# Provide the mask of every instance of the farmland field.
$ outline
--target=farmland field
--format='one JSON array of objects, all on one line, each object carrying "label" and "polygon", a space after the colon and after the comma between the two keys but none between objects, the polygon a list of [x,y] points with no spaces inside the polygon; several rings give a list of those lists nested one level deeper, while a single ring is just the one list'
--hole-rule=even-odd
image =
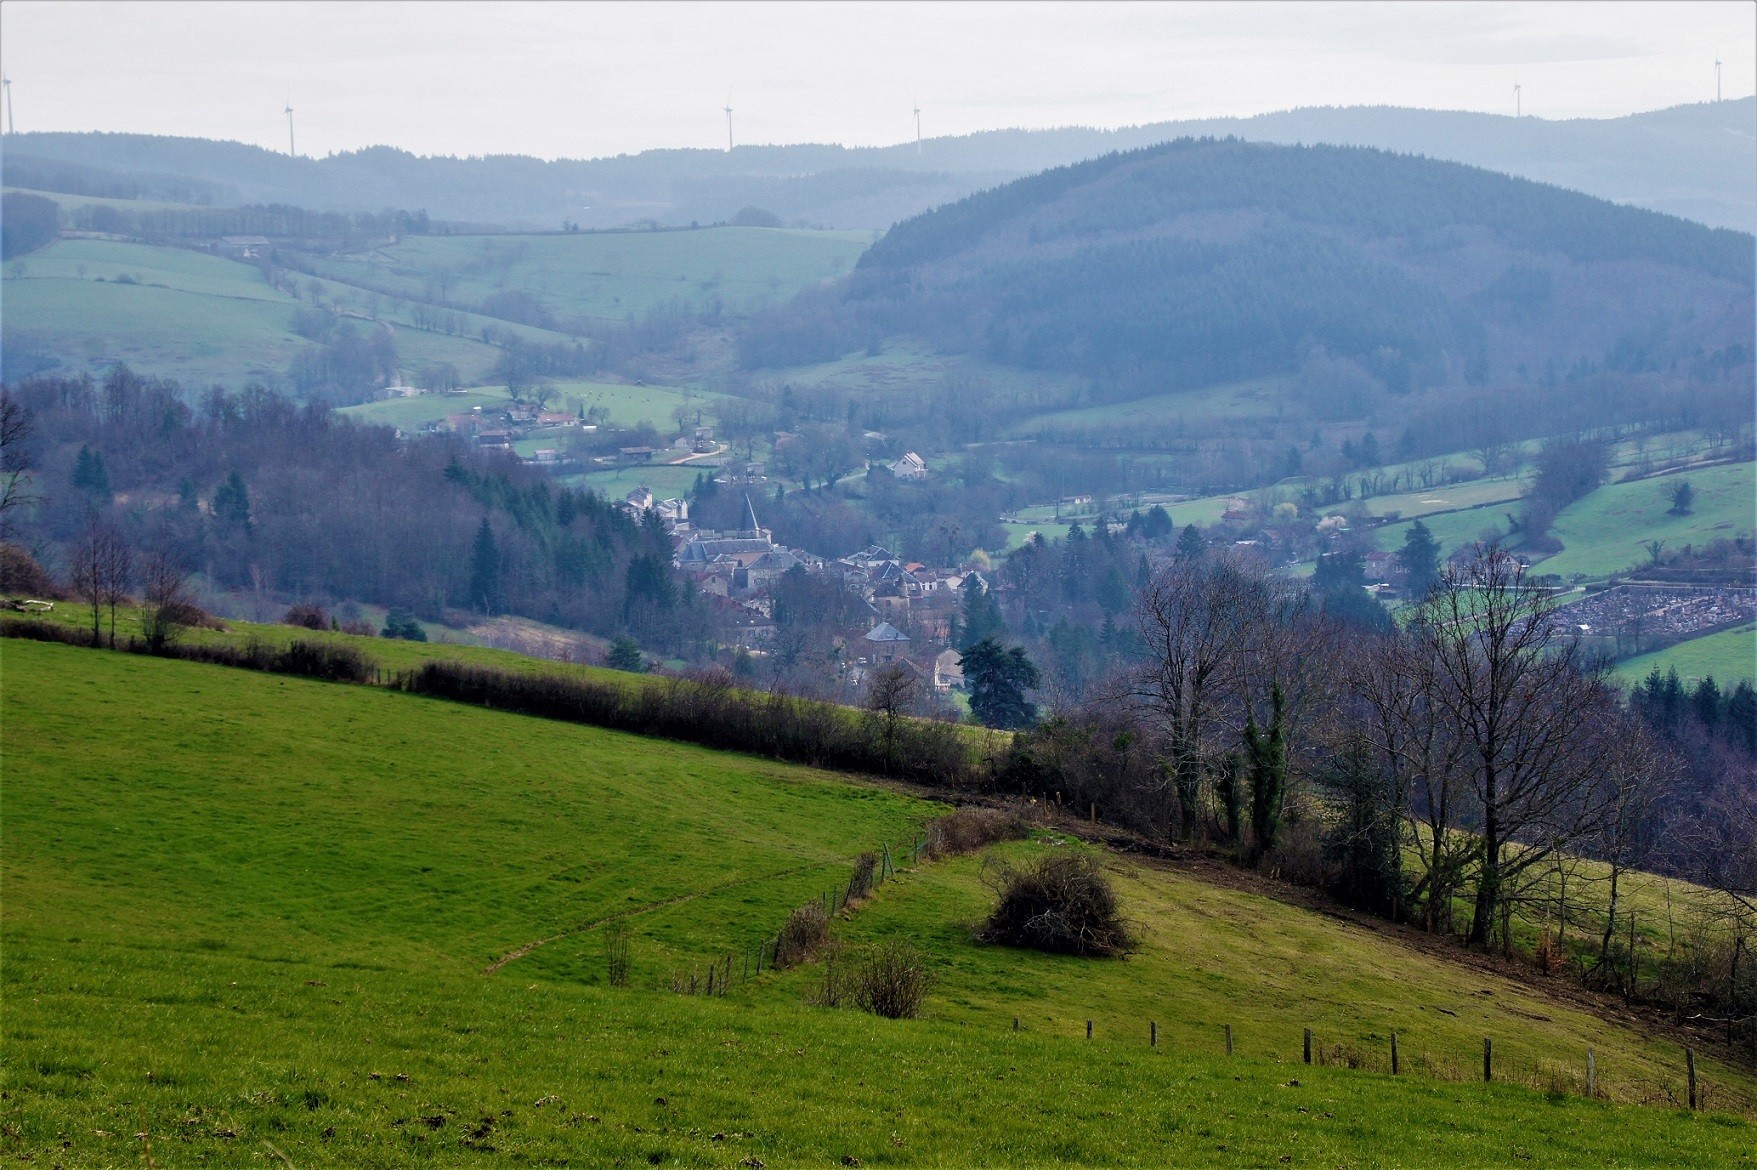
[{"label": "farmland field", "polygon": [[[1703,545],[1717,538],[1749,537],[1757,527],[1757,482],[1753,475],[1754,463],[1747,462],[1697,469],[1602,487],[1560,512],[1552,532],[1565,546],[1562,552],[1541,562],[1540,571],[1568,575],[1602,576],[1626,570],[1646,562],[1645,541],[1660,539],[1673,551],[1687,544]],[[1688,480],[1696,493],[1691,515],[1669,516],[1671,489],[1681,480]]]},{"label": "farmland field", "polygon": [[736,312],[787,299],[808,285],[846,273],[871,241],[871,233],[726,227],[685,231],[473,236],[411,236],[370,254],[320,263],[320,272],[340,281],[394,289],[403,297],[426,299],[428,286],[443,276],[446,301],[477,305],[497,291],[515,289],[531,294],[552,314],[619,322],[676,299],[698,306],[716,298]]},{"label": "farmland field", "polygon": [[1687,685],[1694,680],[1711,677],[1724,688],[1743,679],[1757,684],[1757,626],[1748,625],[1741,628],[1722,631],[1687,640],[1673,646],[1626,660],[1617,665],[1616,675],[1627,683],[1638,682],[1657,666],[1662,673],[1674,668]]},{"label": "farmland field", "polygon": [[[738,981],[725,999],[674,995],[672,976],[768,934],[790,906],[841,880],[853,852],[909,837],[935,805],[822,772],[372,690],[21,641],[6,641],[7,787],[4,1152],[72,1165],[168,1164],[416,1165],[487,1154],[529,1162],[821,1165],[856,1159],[868,1164],[1354,1164],[1736,1164],[1757,1133],[1738,1117],[1588,1101],[1568,1091],[1589,1043],[1613,1101],[1677,1087],[1676,1049],[1363,930],[1253,894],[1134,863],[1111,862],[1143,945],[1129,960],[1097,963],[979,947],[968,936],[986,901],[976,858],[909,869],[837,928],[850,946],[902,932],[926,948],[938,980],[923,1020],[896,1022],[805,1004],[821,968]],[[616,916],[634,929],[630,986],[607,986],[598,924]],[[1468,1083],[1481,1034],[1495,1035],[1508,1077],[1558,1089]],[[1305,1025],[1365,1069],[1289,1067]],[[1749,1081],[1704,1060],[1717,1107],[1749,1108]],[[1391,1027],[1404,1036],[1405,1077],[1371,1072]],[[1219,1024],[1238,1026],[1238,1057],[1220,1055]],[[1051,833],[1015,852],[1078,847]],[[1146,1046],[1146,1021],[1161,1024],[1161,1047]]]},{"label": "farmland field", "polygon": [[[546,409],[574,413],[599,407],[608,411],[610,424],[628,428],[646,422],[663,431],[674,431],[676,410],[701,411],[705,423],[711,424],[720,395],[683,388],[572,381],[555,383],[555,393]],[[412,398],[396,398],[344,408],[342,413],[360,420],[411,429],[480,406],[486,411],[504,409],[512,401],[504,386],[478,386],[461,393],[423,395]]]}]

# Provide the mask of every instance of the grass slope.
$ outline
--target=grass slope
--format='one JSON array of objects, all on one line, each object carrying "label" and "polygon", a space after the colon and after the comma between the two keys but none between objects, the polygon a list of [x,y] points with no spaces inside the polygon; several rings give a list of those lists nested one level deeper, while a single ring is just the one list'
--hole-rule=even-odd
[{"label": "grass slope", "polygon": [[1640,682],[1656,665],[1662,674],[1674,668],[1685,682],[1710,677],[1723,687],[1735,684],[1742,679],[1757,683],[1757,625],[1747,625],[1741,628],[1726,630],[1685,641],[1673,646],[1626,660],[1617,666],[1616,675],[1628,683]]},{"label": "grass slope", "polygon": [[[738,986],[728,999],[682,998],[661,990],[672,971],[770,931],[787,908],[842,875],[851,852],[911,832],[930,805],[805,769],[367,690],[12,640],[3,644],[7,819],[4,855],[5,1045],[0,1151],[73,1166],[134,1163],[149,1140],[158,1164],[410,1166],[476,1156],[548,1164],[914,1164],[1313,1165],[1739,1164],[1757,1133],[1737,1117],[1623,1107],[1518,1088],[1285,1065],[1302,1022],[1367,1047],[1378,1028],[1407,1026],[1405,1051],[1468,1064],[1477,1031],[1492,1030],[1511,1057],[1569,1059],[1582,1042],[1597,1042],[1604,1078],[1669,1074],[1665,1048],[1264,898],[1125,866],[1122,889],[1146,936],[1140,956],[1097,965],[975,948],[963,926],[984,904],[974,859],[927,867],[888,887],[842,928],[854,940],[903,929],[930,947],[941,981],[924,1020],[899,1024],[799,1003],[812,969]],[[627,914],[636,931],[634,985],[609,989],[590,922]],[[1240,1058],[1216,1056],[1215,1024],[1240,1024]],[[488,961],[543,937],[555,940],[488,975]],[[1149,1050],[1140,1034],[1148,1017],[1166,1027],[1163,1047]],[[1094,1042],[1069,1038],[1082,1015],[1101,1021]]]},{"label": "grass slope", "polygon": [[[1541,571],[1566,575],[1604,576],[1646,563],[1645,541],[1658,539],[1674,550],[1686,544],[1702,545],[1718,538],[1749,537],[1757,526],[1757,464],[1745,462],[1681,472],[1602,487],[1560,512],[1551,531],[1565,545],[1562,552],[1542,562]],[[1696,492],[1691,515],[1670,516],[1671,489],[1681,480],[1687,480]]]},{"label": "grass slope", "polygon": [[[547,409],[574,413],[603,406],[614,426],[631,427],[648,422],[663,432],[676,431],[676,410],[701,411],[705,422],[711,423],[722,396],[693,389],[579,381],[555,382],[555,393]],[[505,386],[476,386],[463,393],[422,395],[414,398],[398,398],[343,408],[342,413],[362,420],[410,429],[480,406],[486,412],[503,410],[511,401]]]},{"label": "grass slope", "polygon": [[472,236],[413,236],[366,256],[324,262],[320,271],[335,280],[396,289],[403,296],[424,300],[428,284],[443,272],[447,281],[446,300],[477,305],[497,291],[515,289],[534,295],[552,314],[620,321],[676,299],[698,307],[716,298],[734,311],[784,301],[808,285],[846,273],[872,240],[869,232],[819,231],[724,227],[689,231]]}]

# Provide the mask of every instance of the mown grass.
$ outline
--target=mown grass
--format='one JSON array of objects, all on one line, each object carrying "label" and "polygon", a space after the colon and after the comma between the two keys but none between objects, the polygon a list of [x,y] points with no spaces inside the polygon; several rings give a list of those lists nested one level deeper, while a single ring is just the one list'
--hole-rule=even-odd
[{"label": "mown grass", "polygon": [[[1687,544],[1701,546],[1717,538],[1749,537],[1757,527],[1757,464],[1746,462],[1677,472],[1600,488],[1558,514],[1552,531],[1565,550],[1541,562],[1540,571],[1565,575],[1605,576],[1647,563],[1646,541],[1661,539],[1672,552]],[[1696,493],[1690,515],[1671,516],[1671,491],[1682,479],[1689,482]]]},{"label": "mown grass", "polygon": [[[675,412],[680,408],[702,412],[705,423],[712,424],[721,396],[691,389],[577,381],[557,382],[547,410],[576,414],[599,406],[608,411],[610,424],[629,428],[646,422],[667,433],[676,431]],[[512,401],[504,385],[476,386],[461,394],[429,394],[411,398],[399,398],[342,408],[343,414],[365,421],[411,429],[481,405],[484,413],[503,411]]]},{"label": "mown grass", "polygon": [[1662,674],[1673,668],[1687,684],[1712,676],[1723,688],[1736,684],[1740,679],[1757,683],[1757,625],[1747,625],[1694,638],[1670,647],[1626,660],[1618,665],[1615,673],[1624,683],[1634,684],[1645,678],[1657,666]]},{"label": "mown grass", "polygon": [[[839,928],[852,943],[905,931],[928,949],[940,981],[923,1020],[897,1023],[801,1003],[813,969],[741,984],[725,1000],[671,995],[669,973],[773,929],[784,910],[843,874],[852,851],[910,834],[933,805],[817,772],[377,691],[19,641],[1,643],[5,732],[4,1062],[0,1149],[52,1165],[135,1165],[149,1140],[157,1164],[407,1166],[481,1159],[551,1164],[808,1165],[1045,1165],[1737,1165],[1757,1147],[1749,1121],[1469,1083],[1477,1033],[1490,1029],[1515,1065],[1524,1050],[1570,1059],[1581,1042],[1596,1042],[1607,1088],[1645,1061],[1665,1077],[1666,1048],[1301,910],[1129,865],[1117,874],[1144,946],[1126,962],[1091,963],[976,947],[965,928],[985,907],[976,858],[927,866],[887,885]],[[1404,1056],[1460,1054],[1462,1082],[1288,1064],[1304,1024],[1366,1048],[1382,1028],[1404,1025]],[[610,989],[589,923],[628,913],[636,930],[634,985]],[[526,942],[556,940],[486,975],[487,962]],[[1218,1055],[1221,1022],[1238,1024],[1239,1057]],[[1146,1019],[1161,1021],[1161,1048],[1146,1047]]]}]

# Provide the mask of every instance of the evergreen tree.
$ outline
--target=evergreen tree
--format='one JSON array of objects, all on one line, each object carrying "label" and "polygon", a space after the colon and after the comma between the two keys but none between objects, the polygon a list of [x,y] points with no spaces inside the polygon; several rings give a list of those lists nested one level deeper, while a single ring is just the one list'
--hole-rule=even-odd
[{"label": "evergreen tree", "polygon": [[645,670],[644,660],[638,645],[633,638],[626,635],[619,635],[614,639],[605,663],[608,667],[615,670],[639,673]]},{"label": "evergreen tree", "polygon": [[215,520],[222,526],[249,529],[250,525],[251,504],[246,486],[239,472],[234,470],[216,491],[212,501],[212,509]]},{"label": "evergreen tree", "polygon": [[107,503],[112,495],[106,467],[101,455],[90,451],[88,447],[82,445],[77,457],[71,483],[75,488],[96,500]]},{"label": "evergreen tree", "polygon": [[1175,546],[1175,555],[1183,559],[1197,559],[1205,554],[1207,547],[1206,542],[1194,524],[1188,524],[1181,532]]},{"label": "evergreen tree", "polygon": [[1001,729],[1017,729],[1031,726],[1037,719],[1037,707],[1026,699],[1026,691],[1039,684],[1040,674],[1021,648],[1005,649],[994,639],[986,638],[973,645],[962,654],[962,666],[973,715],[986,727]]},{"label": "evergreen tree", "polygon": [[381,636],[387,638],[423,642],[428,641],[425,631],[410,611],[400,607],[394,607],[389,610]]},{"label": "evergreen tree", "polygon": [[1407,586],[1411,597],[1422,597],[1440,577],[1440,546],[1433,540],[1430,530],[1418,519],[1410,527],[1397,557],[1407,574]]},{"label": "evergreen tree", "polygon": [[998,606],[991,593],[978,579],[968,578],[963,588],[963,605],[954,634],[954,644],[961,652],[986,639],[997,639],[1005,637],[1007,628]]},{"label": "evergreen tree", "polygon": [[495,612],[500,608],[501,588],[500,584],[501,570],[500,556],[488,519],[484,516],[476,534],[472,558],[469,603],[486,614]]}]

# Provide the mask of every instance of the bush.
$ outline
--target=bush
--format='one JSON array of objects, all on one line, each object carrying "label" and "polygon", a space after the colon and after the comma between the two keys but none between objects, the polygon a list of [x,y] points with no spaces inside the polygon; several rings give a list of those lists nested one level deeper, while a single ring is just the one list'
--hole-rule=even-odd
[{"label": "bush", "polygon": [[872,891],[878,863],[878,856],[871,852],[864,852],[857,857],[846,895],[846,901],[852,902],[865,897]]},{"label": "bush", "polygon": [[853,975],[852,997],[861,1010],[890,1019],[905,1019],[917,1017],[932,981],[921,952],[906,940],[892,939],[879,945],[867,954]]},{"label": "bush", "polygon": [[773,965],[783,969],[796,965],[806,960],[828,937],[828,916],[822,904],[814,900],[795,909],[789,916],[776,941]]},{"label": "bush", "polygon": [[331,630],[331,621],[329,616],[321,606],[308,603],[299,603],[290,607],[281,620],[282,624],[318,631]]},{"label": "bush", "polygon": [[1122,919],[1114,889],[1091,856],[1081,853],[1052,854],[1018,868],[1000,863],[984,878],[1000,899],[978,936],[980,941],[1053,953],[1103,957],[1121,956],[1134,948],[1135,940]]},{"label": "bush", "polygon": [[0,543],[0,593],[7,596],[41,600],[60,600],[66,595],[35,559],[25,549],[10,543]]},{"label": "bush", "polygon": [[1001,841],[1025,839],[1029,833],[1029,824],[1017,814],[1004,810],[965,806],[929,822],[925,828],[924,857],[936,859],[968,853]]}]

